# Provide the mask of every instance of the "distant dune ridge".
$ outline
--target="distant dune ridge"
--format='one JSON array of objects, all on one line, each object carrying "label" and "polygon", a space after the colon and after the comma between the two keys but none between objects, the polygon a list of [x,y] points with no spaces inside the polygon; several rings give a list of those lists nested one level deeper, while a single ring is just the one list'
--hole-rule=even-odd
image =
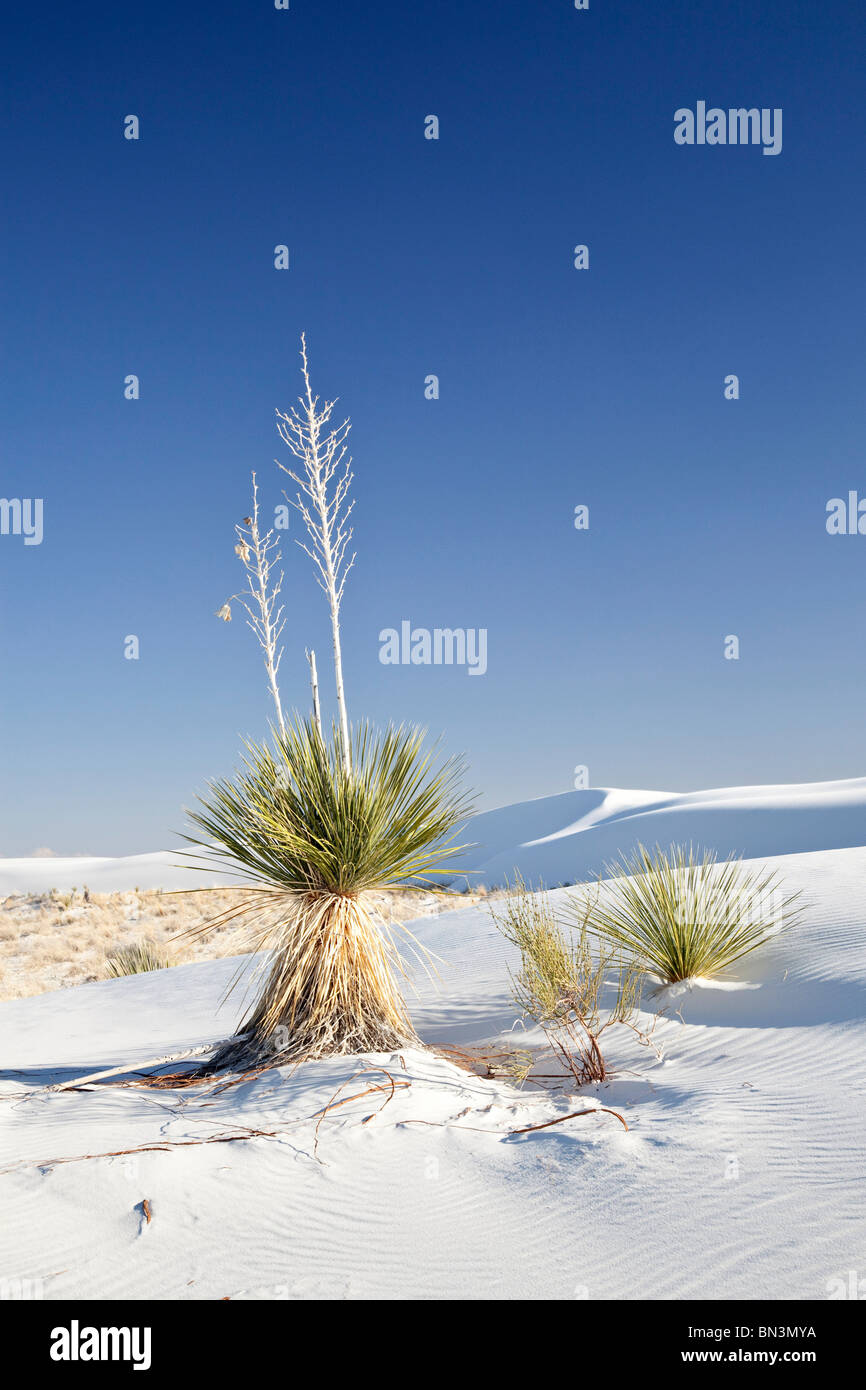
[{"label": "distant dune ridge", "polygon": [[[691,842],[725,856],[732,853],[755,858],[866,845],[866,781],[865,777],[828,782],[721,788],[685,793],[593,788],[534,799],[479,814],[461,831],[461,840],[476,844],[462,859],[471,885],[498,885],[520,873],[527,881],[555,886],[600,874],[607,862],[643,843],[649,846]],[[237,880],[221,872],[186,868],[180,851],[163,851],[117,858],[39,857],[0,860],[0,896],[87,887],[102,893],[162,888],[168,890],[198,886],[223,886]]]},{"label": "distant dune ridge", "polygon": [[725,856],[731,853],[753,858],[866,846],[866,777],[827,782],[722,788],[683,793],[598,788],[574,791],[515,804],[474,817],[465,833],[479,845],[465,859],[466,868],[477,872],[472,881],[496,884],[518,871],[526,880],[551,886],[601,874],[606,863],[642,844],[649,846],[690,842]]}]

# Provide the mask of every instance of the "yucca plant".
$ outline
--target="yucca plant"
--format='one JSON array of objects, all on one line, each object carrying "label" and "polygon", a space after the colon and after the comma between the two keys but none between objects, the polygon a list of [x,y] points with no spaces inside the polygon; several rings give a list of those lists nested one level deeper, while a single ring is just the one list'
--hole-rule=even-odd
[{"label": "yucca plant", "polygon": [[168,952],[150,938],[144,938],[140,940],[121,947],[110,953],[106,959],[106,973],[111,979],[168,968],[174,963]]},{"label": "yucca plant", "polygon": [[[604,870],[608,877],[589,917],[590,931],[622,948],[665,983],[716,976],[790,926],[800,917],[799,893],[784,895],[776,871],[746,869],[739,857],[732,856],[719,863],[715,853],[677,846],[649,851],[641,844],[631,856],[623,856]],[[578,917],[583,913],[583,896],[575,901]]]},{"label": "yucca plant", "polygon": [[187,837],[251,883],[236,906],[196,931],[207,931],[230,920],[247,919],[252,930],[254,948],[268,951],[260,994],[233,1038],[214,1057],[211,1068],[260,1065],[342,1053],[390,1050],[417,1039],[397,980],[401,962],[388,928],[370,901],[370,894],[409,889],[428,891],[454,872],[450,862],[460,849],[449,837],[472,807],[460,789],[463,761],[452,758],[437,766],[420,730],[393,726],[378,734],[366,723],[354,732],[351,761],[345,757],[339,728],[325,740],[313,720],[296,718],[273,736],[273,746],[248,742],[243,766],[233,780],[214,783],[191,818],[208,838]]}]

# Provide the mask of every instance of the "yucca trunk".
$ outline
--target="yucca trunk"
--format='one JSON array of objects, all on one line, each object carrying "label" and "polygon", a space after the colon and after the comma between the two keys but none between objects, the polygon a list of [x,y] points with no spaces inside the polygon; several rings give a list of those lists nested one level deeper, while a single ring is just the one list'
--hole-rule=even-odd
[{"label": "yucca trunk", "polygon": [[211,1067],[278,1065],[287,1062],[338,1054],[390,1051],[417,1040],[394,973],[400,969],[399,958],[383,923],[377,922],[363,895],[338,894],[325,890],[311,890],[304,894],[286,894],[258,1000],[237,1030],[241,1037],[230,1042],[214,1057]]}]

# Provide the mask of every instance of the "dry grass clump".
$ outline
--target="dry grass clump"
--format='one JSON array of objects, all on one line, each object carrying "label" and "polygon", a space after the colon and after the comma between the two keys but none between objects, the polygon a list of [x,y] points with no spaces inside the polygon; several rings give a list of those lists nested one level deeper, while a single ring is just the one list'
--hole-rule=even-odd
[{"label": "dry grass clump", "polygon": [[307,893],[281,896],[275,914],[270,896],[248,898],[242,909],[261,931],[257,944],[269,952],[258,1001],[238,1029],[252,1038],[230,1046],[215,1059],[213,1066],[261,1064],[263,1059],[275,1062],[335,1054],[392,1050],[417,1040],[396,978],[403,970],[387,925],[364,893],[348,895],[314,890]]},{"label": "dry grass clump", "polygon": [[106,973],[109,978],[117,978],[169,968],[175,963],[170,954],[150,938],[145,938],[121,947],[110,953],[106,960]]},{"label": "dry grass clump", "polygon": [[[520,970],[511,973],[514,1000],[524,1015],[542,1028],[551,1050],[578,1085],[605,1080],[610,1071],[602,1050],[601,1040],[606,1031],[619,1024],[638,1032],[635,1021],[640,998],[639,969],[614,948],[594,949],[588,925],[591,903],[574,930],[567,934],[559,928],[546,893],[531,893],[519,878],[506,900],[505,909],[491,909],[500,932],[520,951]],[[515,1071],[525,1078],[533,1068],[538,1058],[527,1052],[516,1064]],[[610,1001],[605,1006],[601,998],[606,991]]]}]

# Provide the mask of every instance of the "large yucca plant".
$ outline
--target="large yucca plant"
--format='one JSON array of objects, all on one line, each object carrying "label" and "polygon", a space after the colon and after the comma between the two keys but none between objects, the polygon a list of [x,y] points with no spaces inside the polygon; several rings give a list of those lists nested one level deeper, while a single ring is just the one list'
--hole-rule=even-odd
[{"label": "large yucca plant", "polygon": [[273,747],[248,742],[243,766],[233,780],[214,783],[191,818],[208,838],[187,837],[251,882],[239,903],[199,931],[242,917],[254,928],[254,948],[269,951],[259,996],[239,1027],[238,1035],[215,1056],[212,1067],[255,1065],[341,1053],[391,1050],[416,1038],[396,977],[401,965],[388,929],[370,901],[370,894],[406,889],[429,890],[454,871],[449,862],[461,848],[448,837],[472,807],[460,788],[463,760],[452,758],[437,766],[420,730],[398,726],[376,734],[367,724],[355,731],[351,760],[345,758],[339,729],[324,740],[314,721],[297,718],[274,736]]},{"label": "large yucca plant", "polygon": [[[622,948],[643,967],[667,983],[715,976],[794,923],[803,909],[796,904],[801,894],[783,894],[777,872],[746,868],[736,855],[718,863],[715,853],[677,846],[650,851],[640,844],[634,853],[606,866],[607,879],[589,917],[590,931]],[[583,899],[578,900],[578,914],[584,914]]]}]

